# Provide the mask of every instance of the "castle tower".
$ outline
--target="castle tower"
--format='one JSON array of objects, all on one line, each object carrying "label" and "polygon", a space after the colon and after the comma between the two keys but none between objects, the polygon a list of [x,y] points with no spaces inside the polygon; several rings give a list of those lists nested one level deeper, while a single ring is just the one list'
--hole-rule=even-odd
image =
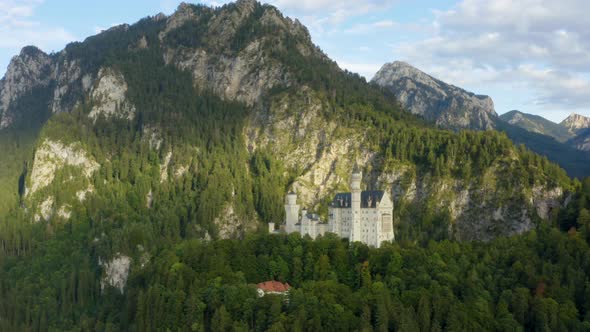
[{"label": "castle tower", "polygon": [[351,242],[362,241],[361,226],[361,188],[362,172],[359,170],[357,165],[355,165],[352,175],[351,182],[351,215],[352,224],[350,230],[351,233],[349,239]]},{"label": "castle tower", "polygon": [[296,225],[299,221],[299,210],[300,206],[297,203],[297,196],[294,192],[290,192],[286,197],[285,208],[286,223],[285,230],[287,234],[297,231]]}]

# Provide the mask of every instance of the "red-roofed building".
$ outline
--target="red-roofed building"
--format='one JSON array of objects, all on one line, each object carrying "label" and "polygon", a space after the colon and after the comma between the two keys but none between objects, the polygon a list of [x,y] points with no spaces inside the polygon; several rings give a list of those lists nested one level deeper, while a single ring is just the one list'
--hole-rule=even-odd
[{"label": "red-roofed building", "polygon": [[268,281],[257,284],[257,289],[259,297],[263,297],[264,295],[269,294],[286,295],[291,287],[288,283],[282,283],[278,281]]}]

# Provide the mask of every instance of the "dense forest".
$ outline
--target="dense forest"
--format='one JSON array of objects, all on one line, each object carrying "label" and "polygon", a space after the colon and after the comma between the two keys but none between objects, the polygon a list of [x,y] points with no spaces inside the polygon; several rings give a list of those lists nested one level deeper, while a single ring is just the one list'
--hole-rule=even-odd
[{"label": "dense forest", "polygon": [[[206,331],[401,330],[405,331],[470,330],[590,330],[590,229],[590,181],[571,180],[561,168],[497,132],[443,131],[400,109],[393,95],[340,68],[320,52],[306,56],[297,50],[307,39],[289,35],[289,30],[270,30],[260,20],[271,7],[257,4],[252,14],[237,28],[228,45],[220,45],[213,35],[201,34],[215,16],[238,5],[231,4],[218,9],[190,5],[200,20],[186,22],[162,41],[159,35],[167,21],[147,18],[129,27],[112,29],[67,47],[66,52],[52,55],[56,59],[78,61],[83,71],[95,74],[104,66],[122,73],[128,86],[126,97],[138,111],[132,119],[100,117],[95,121],[87,116],[98,102],[78,89],[65,97],[77,101],[71,111],[50,116],[46,107],[52,86],[22,98],[23,116],[12,129],[0,132],[0,201],[0,331]],[[249,118],[285,96],[296,96],[302,86],[311,87],[326,105],[321,115],[347,129],[367,131],[367,141],[378,157],[373,169],[376,173],[394,164],[412,165],[420,176],[461,180],[478,186],[490,172],[498,172],[496,187],[502,202],[528,199],[510,194],[537,186],[559,187],[571,195],[568,206],[554,209],[549,221],[534,220],[535,229],[525,234],[484,243],[456,242],[448,211],[405,203],[395,208],[396,242],[374,249],[328,235],[316,241],[294,234],[279,237],[266,234],[266,222],[283,220],[282,197],[303,170],[289,167],[270,148],[249,152],[244,141],[244,127]],[[224,99],[209,90],[196,88],[190,73],[163,61],[166,47],[197,48],[229,57],[261,37],[269,60],[286,67],[294,82],[292,86],[275,86],[262,97],[261,106]],[[101,167],[87,179],[79,176],[80,170],[70,166],[57,169],[52,183],[27,196],[35,147],[49,139],[81,148]],[[130,260],[129,276],[119,289],[105,282],[106,269],[117,260]],[[288,296],[257,297],[255,284],[269,280],[288,282],[293,288]],[[72,213],[33,223],[33,216],[49,196],[56,207],[67,206]],[[218,217],[231,206],[240,228],[224,235]],[[142,37],[150,47],[140,49],[131,47]],[[83,202],[76,195],[87,188],[93,189]],[[171,169],[183,165],[180,176]],[[157,145],[151,138],[157,133]]]},{"label": "dense forest", "polygon": [[[590,180],[586,180],[570,205],[557,213],[552,225],[541,225],[530,233],[509,238],[501,238],[488,243],[460,243],[446,240],[420,245],[407,241],[385,244],[381,249],[371,249],[360,243],[350,243],[329,235],[314,241],[296,234],[284,235],[251,234],[240,240],[205,241],[194,239],[182,240],[173,245],[159,245],[147,264],[141,262],[152,240],[138,236],[140,225],[127,226],[126,245],[137,248],[136,260],[139,267],[133,270],[122,295],[117,288],[101,288],[99,262],[103,252],[115,243],[91,240],[105,228],[89,220],[62,225],[36,247],[34,255],[6,255],[11,245],[3,241],[2,269],[0,273],[0,328],[7,331],[18,330],[46,331],[55,329],[77,331],[157,330],[230,331],[378,330],[423,331],[508,330],[565,331],[590,330],[590,223]],[[287,297],[277,295],[257,296],[255,284],[267,280],[281,280],[294,286]],[[157,235],[160,242],[165,242],[165,235]],[[45,230],[39,229],[31,232],[42,235]]]}]

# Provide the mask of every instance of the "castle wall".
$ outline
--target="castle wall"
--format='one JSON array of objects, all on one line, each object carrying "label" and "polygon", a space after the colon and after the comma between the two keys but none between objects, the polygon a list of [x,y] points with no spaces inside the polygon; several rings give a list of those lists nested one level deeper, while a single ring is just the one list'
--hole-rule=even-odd
[{"label": "castle wall", "polygon": [[[286,233],[299,232],[303,236],[308,235],[314,239],[327,232],[331,232],[352,242],[358,241],[374,247],[379,247],[383,241],[394,241],[393,216],[393,203],[386,192],[378,191],[371,191],[365,192],[361,191],[360,186],[362,175],[358,173],[353,173],[351,184],[351,193],[339,194],[338,199],[340,203],[333,203],[329,208],[329,219],[327,224],[319,222],[316,216],[312,216],[313,220],[308,218],[307,211],[303,210],[300,219],[299,214],[299,207],[296,203],[296,195],[292,193],[287,195],[285,207],[286,215],[286,225],[285,229]],[[367,202],[361,203],[362,195],[368,196]]]}]

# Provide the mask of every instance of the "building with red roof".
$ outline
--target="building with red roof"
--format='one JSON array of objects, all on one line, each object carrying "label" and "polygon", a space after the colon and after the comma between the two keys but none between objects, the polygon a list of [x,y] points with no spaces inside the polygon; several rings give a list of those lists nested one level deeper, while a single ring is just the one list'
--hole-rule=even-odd
[{"label": "building with red roof", "polygon": [[282,283],[278,281],[268,281],[257,284],[257,289],[259,297],[263,297],[263,296],[268,294],[285,295],[287,294],[291,287],[288,283]]}]

